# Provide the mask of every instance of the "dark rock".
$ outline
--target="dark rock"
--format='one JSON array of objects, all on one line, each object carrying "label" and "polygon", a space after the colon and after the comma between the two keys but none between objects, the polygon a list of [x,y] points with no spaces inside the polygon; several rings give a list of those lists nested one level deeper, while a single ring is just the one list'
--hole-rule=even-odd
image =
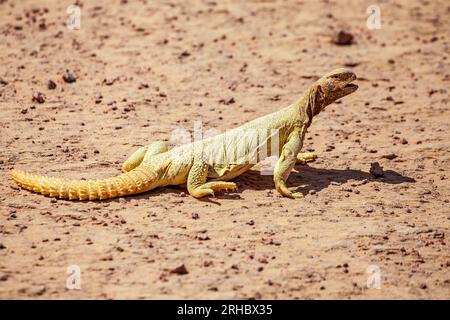
[{"label": "dark rock", "polygon": [[436,239],[444,239],[445,235],[445,233],[444,232],[436,231],[433,236]]},{"label": "dark rock", "polygon": [[179,56],[180,59],[187,57],[189,57],[191,54],[187,51],[183,51]]},{"label": "dark rock", "polygon": [[51,80],[49,80],[47,86],[49,90],[53,90],[56,89],[57,86],[55,82]]},{"label": "dark rock", "polygon": [[66,72],[63,76],[63,80],[67,83],[73,83],[77,81],[75,80],[77,80],[75,76],[67,70],[66,71]]},{"label": "dark rock", "polygon": [[135,106],[132,104],[129,105],[123,108],[124,112],[136,111],[135,110]]},{"label": "dark rock", "polygon": [[205,241],[210,240],[210,237],[206,234],[201,234],[197,235],[196,239],[201,241]]},{"label": "dark rock", "polygon": [[383,169],[382,168],[378,162],[375,162],[371,164],[371,167],[369,173],[376,178],[383,177],[384,175]]},{"label": "dark rock", "polygon": [[119,79],[115,78],[113,79],[105,79],[103,80],[103,84],[108,85],[106,86],[110,86],[113,85],[116,81],[117,80]]},{"label": "dark rock", "polygon": [[171,270],[170,269],[170,273],[174,274],[183,275],[188,274],[188,270],[186,268],[184,264],[181,265]]},{"label": "dark rock", "polygon": [[360,62],[348,62],[344,64],[345,67],[349,67],[352,68],[357,66],[360,65]]},{"label": "dark rock", "polygon": [[37,296],[40,296],[44,294],[47,290],[45,286],[42,287],[36,290],[33,294]]},{"label": "dark rock", "polygon": [[350,33],[342,30],[338,32],[333,41],[336,45],[351,45],[353,42],[354,36]]},{"label": "dark rock", "polygon": [[398,157],[396,154],[392,153],[384,155],[381,157],[387,159],[392,160]]},{"label": "dark rock", "polygon": [[40,104],[45,102],[45,96],[40,92],[35,92],[34,94],[33,92],[32,101],[35,102],[40,103]]},{"label": "dark rock", "polygon": [[235,99],[232,97],[231,97],[227,99],[223,99],[219,100],[219,103],[226,104],[224,105],[229,105],[235,103]]}]

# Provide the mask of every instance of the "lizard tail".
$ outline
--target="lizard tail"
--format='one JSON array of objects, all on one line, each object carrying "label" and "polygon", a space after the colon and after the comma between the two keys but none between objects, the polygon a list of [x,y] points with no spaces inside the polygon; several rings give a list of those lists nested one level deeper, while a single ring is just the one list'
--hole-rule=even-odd
[{"label": "lizard tail", "polygon": [[147,165],[143,164],[128,172],[123,173],[115,177],[99,180],[70,180],[36,175],[17,170],[13,170],[9,172],[11,178],[20,186],[25,189],[48,196],[53,197],[63,198],[71,200],[86,200],[107,199],[129,195],[144,192],[152,188],[152,184],[154,184],[156,177]]}]

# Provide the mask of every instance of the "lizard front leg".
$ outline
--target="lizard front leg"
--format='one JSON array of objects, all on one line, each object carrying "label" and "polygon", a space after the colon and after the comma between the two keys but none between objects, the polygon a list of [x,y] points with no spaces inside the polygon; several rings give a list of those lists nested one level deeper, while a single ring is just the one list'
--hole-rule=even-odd
[{"label": "lizard front leg", "polygon": [[301,198],[304,196],[298,192],[293,192],[287,188],[286,182],[297,160],[297,155],[301,149],[304,135],[302,130],[298,130],[294,130],[290,135],[287,141],[284,145],[279,159],[278,160],[274,170],[274,179],[275,187],[278,192],[284,196],[292,198]]},{"label": "lizard front leg", "polygon": [[148,159],[150,157],[168,151],[168,146],[163,142],[156,142],[140,148],[131,155],[122,165],[122,166],[125,171],[129,171],[135,168],[140,165],[144,158]]},{"label": "lizard front leg", "polygon": [[236,190],[237,188],[235,183],[231,182],[218,181],[214,181],[206,182],[207,180],[209,166],[206,162],[200,161],[198,162],[194,162],[189,172],[187,182],[187,187],[188,191],[192,196],[196,198],[200,198],[209,195],[214,195],[214,191],[225,190]]}]

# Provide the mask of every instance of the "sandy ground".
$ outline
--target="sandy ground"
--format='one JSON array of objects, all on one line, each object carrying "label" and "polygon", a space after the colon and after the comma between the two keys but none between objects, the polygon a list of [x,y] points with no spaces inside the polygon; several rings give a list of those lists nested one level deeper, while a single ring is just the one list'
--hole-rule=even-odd
[{"label": "sandy ground", "polygon": [[[366,8],[374,1],[191,1],[81,1],[81,30],[68,30],[66,24],[68,1],[1,1],[0,6],[0,134],[0,298],[37,299],[158,298],[351,299],[450,298],[449,201],[449,83],[449,27],[450,7],[447,1],[380,1],[382,29],[368,30]],[[351,67],[359,77],[360,90],[330,106],[313,121],[304,148],[318,152],[319,160],[307,166],[298,165],[288,181],[307,196],[302,200],[283,199],[274,190],[272,178],[253,170],[236,179],[240,191],[199,201],[185,195],[180,187],[164,188],[136,196],[101,202],[74,202],[52,199],[17,188],[6,174],[13,167],[41,174],[74,178],[103,178],[121,173],[120,164],[138,147],[157,140],[169,140],[174,129],[193,130],[195,121],[201,121],[204,129],[226,130],[290,104],[320,75],[343,66]],[[67,266],[78,265],[81,271],[81,290],[66,289]],[[342,29],[354,35],[354,44],[338,47],[331,39]],[[367,288],[368,266],[379,270],[381,288]],[[386,176],[376,179],[368,172],[372,162],[380,162]],[[67,70],[77,77],[75,83],[67,83],[61,78]],[[178,274],[170,271],[184,265],[188,273]],[[48,89],[49,79],[55,82],[56,89]]]}]

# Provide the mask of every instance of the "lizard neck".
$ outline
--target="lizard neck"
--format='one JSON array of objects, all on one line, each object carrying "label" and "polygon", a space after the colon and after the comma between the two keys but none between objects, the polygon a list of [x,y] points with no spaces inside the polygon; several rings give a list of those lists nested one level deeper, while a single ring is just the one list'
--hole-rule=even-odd
[{"label": "lizard neck", "polygon": [[315,98],[317,93],[317,87],[313,86],[301,97],[292,105],[289,107],[296,121],[307,127],[309,127],[312,122],[313,117],[321,111],[317,111],[316,100]]},{"label": "lizard neck", "polygon": [[312,120],[311,109],[307,106],[309,106],[309,100],[310,100],[307,93],[298,100],[292,104],[272,115],[276,120],[272,122],[276,124],[276,129],[279,130],[279,136],[282,146],[294,130],[298,130],[305,131],[310,125]]}]

